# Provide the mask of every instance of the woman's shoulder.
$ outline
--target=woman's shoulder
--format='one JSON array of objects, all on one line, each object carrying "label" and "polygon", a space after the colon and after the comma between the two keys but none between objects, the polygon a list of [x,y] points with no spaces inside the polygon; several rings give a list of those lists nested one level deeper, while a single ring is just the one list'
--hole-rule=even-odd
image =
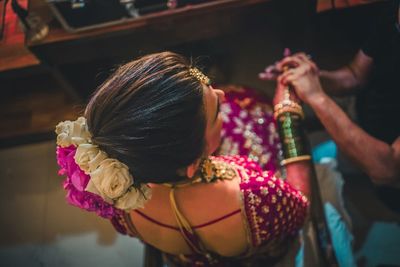
[{"label": "woman's shoulder", "polygon": [[278,179],[276,178],[279,174],[274,173],[273,171],[263,170],[259,164],[255,161],[245,156],[239,156],[236,155],[232,156],[225,156],[211,157],[216,166],[220,166],[223,168],[230,168],[234,169],[236,174],[240,180],[240,187],[244,187],[262,185],[266,183],[278,182]]},{"label": "woman's shoulder", "polygon": [[258,163],[244,156],[219,156],[217,157],[212,157],[212,160],[217,169],[221,169],[219,172],[221,173],[222,179],[232,179],[233,176],[236,179],[239,186],[238,189],[243,192],[251,193],[263,196],[270,195],[266,192],[274,192],[277,196],[282,198],[289,197],[298,199],[307,204],[307,198],[299,191],[294,188],[288,183],[280,177],[280,173],[266,170],[263,170]]},{"label": "woman's shoulder", "polygon": [[242,201],[241,205],[249,226],[253,246],[258,246],[267,241],[282,236],[293,235],[301,226],[306,214],[308,202],[301,192],[295,189],[289,184],[279,177],[279,174],[268,171],[264,171],[257,163],[245,157],[237,156],[229,156],[227,157],[218,157],[215,161],[219,160],[228,164],[237,170],[238,175],[240,176],[239,189]]},{"label": "woman's shoulder", "polygon": [[224,155],[222,156],[215,156],[211,157],[211,159],[214,163],[218,164],[219,163],[223,163],[228,164],[243,171],[250,172],[263,172],[263,170],[257,162],[251,159],[246,156],[236,155]]}]

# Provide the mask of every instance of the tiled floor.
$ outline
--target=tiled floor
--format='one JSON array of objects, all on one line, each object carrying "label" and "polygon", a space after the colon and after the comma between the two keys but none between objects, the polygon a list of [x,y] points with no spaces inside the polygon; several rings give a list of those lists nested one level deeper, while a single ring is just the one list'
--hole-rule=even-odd
[{"label": "tiled floor", "polygon": [[400,266],[400,214],[392,211],[378,199],[371,183],[362,179],[350,175],[346,177],[346,183],[344,193],[346,200],[347,208],[352,218],[353,228],[353,233],[355,237],[354,249],[356,258],[359,266],[366,266],[370,267],[381,266]]},{"label": "tiled floor", "polygon": [[67,205],[64,199],[65,194],[61,186],[62,178],[57,175],[57,168],[55,160],[55,148],[54,141],[6,149],[0,151],[0,259],[0,266],[66,266],[142,266],[143,246],[137,240],[117,234],[108,221],[91,214]]}]

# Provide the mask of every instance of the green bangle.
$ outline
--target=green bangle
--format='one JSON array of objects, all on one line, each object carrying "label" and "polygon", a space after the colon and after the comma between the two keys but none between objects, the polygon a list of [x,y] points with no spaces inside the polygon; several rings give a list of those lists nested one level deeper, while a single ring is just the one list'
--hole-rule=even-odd
[{"label": "green bangle", "polygon": [[290,113],[288,112],[280,114],[277,120],[279,135],[282,141],[283,155],[284,159],[288,159],[310,154],[307,146],[306,148],[306,140],[304,132],[302,131],[302,127],[301,123],[302,123],[301,117],[297,114]]}]

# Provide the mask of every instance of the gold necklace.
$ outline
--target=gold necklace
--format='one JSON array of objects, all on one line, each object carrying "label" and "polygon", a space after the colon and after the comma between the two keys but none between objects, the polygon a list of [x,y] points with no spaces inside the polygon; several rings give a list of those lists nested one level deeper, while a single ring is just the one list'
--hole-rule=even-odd
[{"label": "gold necklace", "polygon": [[164,183],[163,185],[168,187],[179,188],[189,186],[198,183],[210,183],[215,182],[219,180],[232,180],[238,176],[237,170],[230,164],[223,161],[217,160],[212,160],[208,158],[203,159],[198,172],[196,176],[192,179],[190,181],[186,181],[182,183],[174,183],[176,184],[168,183]]}]

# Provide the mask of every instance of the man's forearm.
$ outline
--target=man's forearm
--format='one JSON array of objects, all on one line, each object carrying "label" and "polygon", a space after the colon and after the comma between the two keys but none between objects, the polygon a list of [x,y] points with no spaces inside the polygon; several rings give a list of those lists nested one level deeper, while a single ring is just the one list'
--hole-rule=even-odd
[{"label": "man's forearm", "polygon": [[336,96],[341,96],[353,93],[367,82],[370,73],[372,69],[373,63],[373,59],[365,54],[362,50],[359,50],[351,62],[347,65],[337,70],[331,71],[327,71],[321,70],[319,76],[325,90],[329,94]]},{"label": "man's forearm", "polygon": [[398,180],[399,168],[396,164],[396,157],[395,152],[391,146],[371,136],[351,121],[348,117],[334,101],[325,94],[320,94],[309,101],[309,103],[324,126],[342,151],[364,171],[375,183],[384,184],[394,183]]},{"label": "man's forearm", "polygon": [[337,96],[343,96],[351,94],[359,87],[359,84],[353,73],[350,68],[346,66],[340,69],[333,71],[320,70],[320,79],[324,89],[326,93],[330,95]]}]

